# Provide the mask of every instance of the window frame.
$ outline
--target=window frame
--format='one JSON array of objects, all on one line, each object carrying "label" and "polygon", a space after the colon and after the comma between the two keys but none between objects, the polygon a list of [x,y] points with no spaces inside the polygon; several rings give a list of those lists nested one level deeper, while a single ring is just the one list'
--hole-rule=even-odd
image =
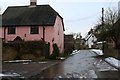
[{"label": "window frame", "polygon": [[7,33],[10,34],[16,34],[16,27],[14,26],[9,26],[8,29]]},{"label": "window frame", "polygon": [[30,34],[39,34],[39,26],[30,26]]}]

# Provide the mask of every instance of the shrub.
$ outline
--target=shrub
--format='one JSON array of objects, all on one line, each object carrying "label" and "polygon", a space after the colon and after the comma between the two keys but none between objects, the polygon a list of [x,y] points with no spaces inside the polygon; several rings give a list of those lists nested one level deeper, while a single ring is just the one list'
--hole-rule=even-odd
[{"label": "shrub", "polygon": [[5,47],[8,49],[4,49],[3,47],[3,53],[5,54],[2,54],[2,60],[12,60],[16,58],[17,52],[16,50],[10,47]]},{"label": "shrub", "polygon": [[53,51],[51,56],[49,57],[52,59],[57,59],[55,58],[59,57],[59,49],[56,43],[54,44],[53,45]]},{"label": "shrub", "polygon": [[[49,52],[49,50],[48,46],[49,48],[48,44],[47,44],[43,41],[28,41],[24,42],[15,42],[7,43],[3,43],[3,49],[6,50],[7,50],[8,46],[9,47],[15,50],[16,52],[16,57],[13,59],[20,59],[27,58],[25,59],[29,58],[28,59],[40,58],[42,56],[46,56],[46,53],[48,56]],[[10,52],[6,52],[7,54],[6,55],[10,54],[8,53]],[[10,51],[11,53],[14,51]],[[5,55],[4,51],[3,54],[4,55]]]},{"label": "shrub", "polygon": [[32,54],[25,54],[21,56],[21,59],[26,60],[34,60],[36,57]]}]

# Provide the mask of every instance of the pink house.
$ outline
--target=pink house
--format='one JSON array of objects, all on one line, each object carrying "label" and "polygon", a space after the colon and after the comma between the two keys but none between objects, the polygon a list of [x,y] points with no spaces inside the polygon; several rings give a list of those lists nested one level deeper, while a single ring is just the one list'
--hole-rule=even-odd
[{"label": "pink house", "polygon": [[[1,35],[4,41],[7,42],[13,41],[19,38],[25,41],[32,41],[43,40],[50,43],[50,52],[51,54],[53,50],[52,45],[54,43],[56,43],[57,44],[61,53],[64,51],[64,27],[63,18],[49,5],[36,5],[36,2],[30,2],[32,3],[28,6],[16,6],[8,7],[4,13],[2,15],[2,28],[0,28],[0,33],[2,30],[2,35]],[[34,1],[36,0],[32,0]]]}]

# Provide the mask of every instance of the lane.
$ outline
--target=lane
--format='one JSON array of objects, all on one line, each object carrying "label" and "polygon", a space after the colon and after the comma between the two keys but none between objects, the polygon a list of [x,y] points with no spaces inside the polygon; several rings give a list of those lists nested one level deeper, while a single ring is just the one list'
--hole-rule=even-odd
[{"label": "lane", "polygon": [[0,74],[2,71],[2,39],[0,37]]},{"label": "lane", "polygon": [[[118,73],[117,73],[118,71],[107,63],[103,61],[103,60],[99,58],[95,58],[96,54],[92,52],[91,52],[88,50],[81,50],[81,51],[65,60],[65,61],[59,63],[43,71],[37,75],[33,77],[46,78],[118,78]],[[107,75],[109,76],[106,76]]]}]

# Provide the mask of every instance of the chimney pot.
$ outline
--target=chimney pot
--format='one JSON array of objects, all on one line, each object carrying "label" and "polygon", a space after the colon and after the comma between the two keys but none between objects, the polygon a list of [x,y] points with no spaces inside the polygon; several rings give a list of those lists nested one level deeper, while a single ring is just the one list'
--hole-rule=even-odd
[{"label": "chimney pot", "polygon": [[37,0],[30,0],[30,6],[36,6],[37,4]]}]

